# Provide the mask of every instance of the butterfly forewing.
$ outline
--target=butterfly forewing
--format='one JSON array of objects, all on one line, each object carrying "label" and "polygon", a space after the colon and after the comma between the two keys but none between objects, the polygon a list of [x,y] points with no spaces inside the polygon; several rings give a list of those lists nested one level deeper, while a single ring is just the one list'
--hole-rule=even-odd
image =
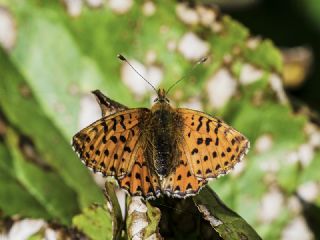
[{"label": "butterfly forewing", "polygon": [[117,112],[118,112],[129,109],[125,106],[111,99],[106,96],[99,90],[92,91],[93,95],[94,94],[99,105],[101,110],[102,116],[108,116]]},{"label": "butterfly forewing", "polygon": [[183,139],[180,144],[184,145],[190,157],[188,160],[192,172],[196,177],[204,179],[211,178],[215,178],[233,168],[236,163],[239,162],[246,152],[249,146],[249,141],[240,133],[222,121],[201,112],[188,109],[177,109],[177,112],[182,116],[184,125]]},{"label": "butterfly forewing", "polygon": [[120,178],[123,177],[131,171],[135,158],[136,150],[139,144],[139,139],[141,132],[139,124],[141,117],[150,113],[148,109],[141,108],[139,109],[133,109],[122,111],[106,117],[104,117],[82,130],[73,137],[73,147],[87,166],[95,171],[101,172],[104,176],[116,176]]}]

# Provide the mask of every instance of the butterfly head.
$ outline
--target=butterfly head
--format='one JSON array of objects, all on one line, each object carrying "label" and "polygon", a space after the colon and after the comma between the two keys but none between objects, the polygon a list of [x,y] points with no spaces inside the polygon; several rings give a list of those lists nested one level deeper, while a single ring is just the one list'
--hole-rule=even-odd
[{"label": "butterfly head", "polygon": [[166,96],[166,91],[163,89],[158,89],[157,94],[157,98],[153,101],[156,102],[162,103],[164,102],[169,103],[169,100]]}]

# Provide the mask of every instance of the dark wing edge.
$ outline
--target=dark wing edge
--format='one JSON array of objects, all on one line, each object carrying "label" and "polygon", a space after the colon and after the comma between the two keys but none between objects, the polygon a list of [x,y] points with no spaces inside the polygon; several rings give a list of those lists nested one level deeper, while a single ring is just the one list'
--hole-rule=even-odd
[{"label": "dark wing edge", "polygon": [[102,113],[103,118],[104,117],[115,113],[118,112],[129,109],[128,107],[117,102],[111,99],[106,96],[99,90],[95,90],[91,93],[94,94],[99,105]]}]

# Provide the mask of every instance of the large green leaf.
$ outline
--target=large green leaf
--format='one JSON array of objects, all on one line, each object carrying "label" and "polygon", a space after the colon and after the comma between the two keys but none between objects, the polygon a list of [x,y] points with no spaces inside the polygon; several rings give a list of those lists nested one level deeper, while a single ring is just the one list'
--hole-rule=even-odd
[{"label": "large green leaf", "polygon": [[24,134],[30,137],[33,141],[37,149],[46,162],[52,166],[64,180],[66,184],[72,188],[77,193],[80,206],[87,206],[93,202],[103,202],[103,197],[102,193],[98,188],[88,174],[87,170],[85,169],[72,151],[71,147],[61,134],[43,112],[41,108],[33,97],[31,92],[29,96],[23,96],[22,89],[29,89],[27,84],[8,58],[4,52],[0,49],[0,65],[2,68],[1,72],[0,91],[0,105],[10,122],[20,130]]},{"label": "large green leaf", "polygon": [[[64,182],[58,174],[49,170],[45,171],[35,164],[28,162],[23,156],[19,150],[19,137],[13,131],[9,130],[7,134],[7,141],[13,160],[13,166],[17,179],[27,190],[46,210],[50,215],[52,219],[56,219],[65,224],[71,223],[71,217],[79,211],[79,206],[75,203],[77,202],[76,195]],[[28,205],[24,205],[25,208],[28,208]]]},{"label": "large green leaf", "polygon": [[224,205],[215,193],[209,188],[205,188],[196,196],[192,198],[199,209],[199,210],[203,215],[205,219],[209,221],[211,225],[219,234],[223,239],[228,239],[232,240],[241,239],[248,239],[252,240],[261,239],[252,227],[243,219],[237,214]]},{"label": "large green leaf", "polygon": [[112,239],[112,220],[110,216],[107,212],[105,207],[96,205],[97,206],[92,206],[84,209],[82,214],[77,215],[73,219],[73,225],[79,230],[80,230],[93,240],[101,240]]},{"label": "large green leaf", "polygon": [[45,206],[40,204],[40,203],[21,183],[15,174],[12,164],[12,157],[8,151],[3,144],[0,144],[0,202],[0,209],[5,209],[5,215],[12,215],[19,214],[26,217],[30,217],[37,218],[41,217],[47,219],[53,218],[52,217],[45,208]]}]

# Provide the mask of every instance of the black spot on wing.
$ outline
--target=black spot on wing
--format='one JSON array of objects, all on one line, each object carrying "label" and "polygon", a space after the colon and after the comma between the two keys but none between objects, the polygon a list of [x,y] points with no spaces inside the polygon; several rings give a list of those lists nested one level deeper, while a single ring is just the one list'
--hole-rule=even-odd
[{"label": "black spot on wing", "polygon": [[120,124],[123,129],[126,130],[126,127],[124,123],[124,117],[122,114],[120,117]]},{"label": "black spot on wing", "polygon": [[124,152],[132,153],[131,152],[131,148],[127,146],[124,147]]},{"label": "black spot on wing", "polygon": [[213,121],[209,119],[208,120],[206,123],[206,130],[208,134],[210,131],[210,123]]},{"label": "black spot on wing", "polygon": [[126,140],[125,136],[121,135],[120,137],[120,141],[124,143],[126,142]]},{"label": "black spot on wing", "polygon": [[135,134],[135,131],[132,129],[130,129],[130,131],[132,135],[132,138]]},{"label": "black spot on wing", "polygon": [[212,138],[206,138],[205,141],[205,143],[207,146],[210,145],[211,141],[212,143]]},{"label": "black spot on wing", "polygon": [[198,125],[196,130],[199,131],[202,126],[202,121],[203,117],[201,115],[198,120],[199,121],[199,125]]},{"label": "black spot on wing", "polygon": [[199,145],[203,143],[203,139],[202,138],[198,138],[197,141],[198,146]]},{"label": "black spot on wing", "polygon": [[199,152],[197,148],[194,148],[191,153],[193,155]]},{"label": "black spot on wing", "polygon": [[141,177],[140,173],[136,173],[135,176],[136,179],[141,179]]},{"label": "black spot on wing", "polygon": [[212,154],[213,158],[216,158],[217,156],[217,152],[215,150]]},{"label": "black spot on wing", "polygon": [[112,119],[113,123],[113,128],[112,126],[113,131],[116,131],[117,123],[117,122],[116,118],[114,118]]},{"label": "black spot on wing", "polygon": [[220,122],[219,121],[214,131],[216,135],[217,133],[218,135],[218,131],[221,126],[222,126]]},{"label": "black spot on wing", "polygon": [[102,128],[103,126],[104,133],[108,132],[108,127],[105,121],[104,120],[101,124]]},{"label": "black spot on wing", "polygon": [[109,150],[107,148],[104,152],[105,157],[106,156],[109,156]]},{"label": "black spot on wing", "polygon": [[116,144],[117,142],[117,137],[115,136],[111,136],[110,139],[112,142]]}]

